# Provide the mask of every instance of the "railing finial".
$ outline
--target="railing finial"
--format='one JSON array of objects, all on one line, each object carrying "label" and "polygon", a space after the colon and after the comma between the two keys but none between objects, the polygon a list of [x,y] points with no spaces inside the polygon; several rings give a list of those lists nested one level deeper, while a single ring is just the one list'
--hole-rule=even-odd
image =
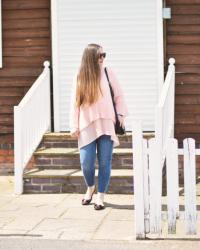
[{"label": "railing finial", "polygon": [[169,60],[169,64],[172,65],[176,64],[175,63],[175,59],[174,58],[170,58]]},{"label": "railing finial", "polygon": [[44,65],[45,68],[48,68],[50,66],[50,62],[48,61],[44,61],[43,65]]}]

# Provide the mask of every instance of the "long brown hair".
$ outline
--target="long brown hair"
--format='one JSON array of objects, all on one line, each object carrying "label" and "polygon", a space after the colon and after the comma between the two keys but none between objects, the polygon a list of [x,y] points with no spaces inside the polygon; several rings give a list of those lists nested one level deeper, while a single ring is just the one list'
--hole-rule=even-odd
[{"label": "long brown hair", "polygon": [[98,62],[99,56],[99,51],[101,47],[100,45],[94,44],[88,44],[88,45],[84,50],[79,71],[77,78],[76,99],[76,104],[79,108],[82,105],[90,105],[97,101],[98,98],[101,92],[100,83],[100,78],[101,74],[100,70],[100,66]]}]

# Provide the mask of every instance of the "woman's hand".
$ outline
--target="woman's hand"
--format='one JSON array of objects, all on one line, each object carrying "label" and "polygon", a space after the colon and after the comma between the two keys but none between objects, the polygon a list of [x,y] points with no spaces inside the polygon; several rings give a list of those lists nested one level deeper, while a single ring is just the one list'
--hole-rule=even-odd
[{"label": "woman's hand", "polygon": [[124,120],[124,116],[120,115],[118,115],[118,119],[120,123],[120,126],[125,127]]},{"label": "woman's hand", "polygon": [[70,133],[71,137],[76,137],[76,139],[79,135],[79,130],[75,130],[77,131],[71,133],[71,135]]}]

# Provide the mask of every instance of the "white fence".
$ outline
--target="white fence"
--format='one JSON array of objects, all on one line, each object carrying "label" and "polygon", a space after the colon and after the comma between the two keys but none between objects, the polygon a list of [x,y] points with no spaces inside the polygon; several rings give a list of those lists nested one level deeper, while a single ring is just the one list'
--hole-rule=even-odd
[{"label": "white fence", "polygon": [[[134,129],[133,145],[134,179],[135,211],[135,220],[136,238],[139,239],[145,238],[147,233],[154,233],[160,235],[162,232],[162,228],[161,224],[162,220],[162,205],[161,201],[162,193],[162,175],[160,169],[160,165],[158,161],[158,143],[155,138],[148,140],[142,138],[142,128],[140,122],[135,122],[133,127]],[[177,140],[173,138],[169,138],[167,141],[166,160],[167,180],[167,193],[168,233],[176,233],[176,223],[179,216],[179,180],[178,155],[184,155],[184,183],[185,231],[186,234],[197,234],[197,222],[196,199],[196,165],[195,156],[200,154],[200,149],[195,149],[195,141],[191,138],[187,138],[183,141],[184,146],[183,149],[178,149],[178,144]]]},{"label": "white fence", "polygon": [[49,62],[45,60],[44,65],[44,69],[40,76],[36,80],[21,101],[18,106],[14,106],[14,170],[15,174],[14,178],[15,194],[23,194],[23,172],[26,165],[29,161],[33,153],[42,139],[44,133],[51,130],[51,123],[50,100],[50,77]]},{"label": "white fence", "polygon": [[162,196],[162,171],[165,161],[166,163],[167,179],[167,201],[168,233],[176,233],[176,223],[179,216],[179,178],[178,155],[184,155],[184,183],[185,213],[185,234],[196,234],[197,230],[196,192],[196,165],[195,156],[200,154],[200,150],[195,148],[195,141],[189,137],[184,140],[184,149],[178,149],[178,143],[176,139],[174,139],[174,111],[175,89],[175,60],[171,57],[168,63],[170,63],[166,77],[155,112],[155,138],[148,140],[143,139],[142,126],[141,122],[139,121],[133,123],[133,152],[134,174],[135,215],[135,220],[136,238],[139,239],[145,238],[147,233],[152,233],[160,235],[162,232],[162,204],[161,200]]}]

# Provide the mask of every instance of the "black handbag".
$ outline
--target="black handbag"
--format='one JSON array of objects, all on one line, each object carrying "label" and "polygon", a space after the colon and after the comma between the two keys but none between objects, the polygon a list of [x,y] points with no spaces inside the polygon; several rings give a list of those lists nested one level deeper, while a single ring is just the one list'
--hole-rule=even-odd
[{"label": "black handbag", "polygon": [[106,67],[105,69],[105,73],[109,84],[110,90],[111,95],[114,109],[116,121],[115,126],[115,133],[118,135],[124,135],[125,133],[125,127],[120,126],[120,124],[117,113],[115,104],[114,99],[114,93],[111,85],[110,82],[107,71]]}]

